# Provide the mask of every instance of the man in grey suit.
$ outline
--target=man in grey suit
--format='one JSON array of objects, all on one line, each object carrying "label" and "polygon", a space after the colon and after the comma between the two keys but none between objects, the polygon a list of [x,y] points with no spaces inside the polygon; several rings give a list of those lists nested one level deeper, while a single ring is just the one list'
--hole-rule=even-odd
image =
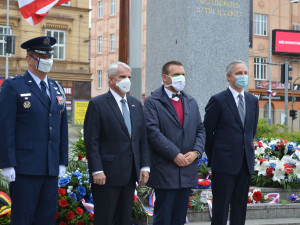
[{"label": "man in grey suit", "polygon": [[110,90],[105,94],[97,96],[90,101],[87,110],[84,125],[84,140],[87,154],[89,170],[92,178],[92,190],[94,201],[95,220],[93,224],[102,225],[130,225],[133,200],[136,181],[140,181],[141,185],[147,183],[150,169],[148,147],[143,113],[141,104],[138,100],[131,96],[126,94],[130,89],[131,68],[123,62],[116,62],[111,65],[108,70],[108,75]]}]

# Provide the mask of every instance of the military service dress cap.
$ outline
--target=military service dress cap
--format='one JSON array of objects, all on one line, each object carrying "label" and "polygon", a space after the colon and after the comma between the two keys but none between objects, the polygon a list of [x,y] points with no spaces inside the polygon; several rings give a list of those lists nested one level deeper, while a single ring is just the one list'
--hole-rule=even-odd
[{"label": "military service dress cap", "polygon": [[27,41],[21,44],[21,48],[25,49],[28,51],[33,51],[39,54],[44,55],[52,55],[54,51],[52,46],[56,43],[56,39],[54,37],[48,36],[42,36],[40,37],[34,38]]}]

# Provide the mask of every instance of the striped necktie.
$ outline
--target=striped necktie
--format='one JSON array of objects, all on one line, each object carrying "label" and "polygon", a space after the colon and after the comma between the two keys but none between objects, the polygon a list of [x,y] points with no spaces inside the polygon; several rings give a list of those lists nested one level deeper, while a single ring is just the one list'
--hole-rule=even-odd
[{"label": "striped necktie", "polygon": [[131,124],[130,115],[126,105],[126,101],[125,99],[121,99],[122,107],[123,117],[129,133],[129,134],[131,138]]},{"label": "striped necktie", "polygon": [[241,94],[238,95],[239,100],[238,105],[238,109],[240,116],[243,126],[244,126],[245,116],[244,102],[243,95]]}]

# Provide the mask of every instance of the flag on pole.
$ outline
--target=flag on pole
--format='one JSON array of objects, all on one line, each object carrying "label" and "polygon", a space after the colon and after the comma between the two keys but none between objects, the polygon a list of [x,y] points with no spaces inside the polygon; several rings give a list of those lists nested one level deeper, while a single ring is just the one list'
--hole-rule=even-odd
[{"label": "flag on pole", "polygon": [[1,76],[0,78],[0,86],[1,86],[3,82],[3,78]]},{"label": "flag on pole", "polygon": [[69,1],[71,0],[18,0],[20,11],[25,20],[32,26],[41,22],[43,19],[48,13],[53,6],[60,5]]}]

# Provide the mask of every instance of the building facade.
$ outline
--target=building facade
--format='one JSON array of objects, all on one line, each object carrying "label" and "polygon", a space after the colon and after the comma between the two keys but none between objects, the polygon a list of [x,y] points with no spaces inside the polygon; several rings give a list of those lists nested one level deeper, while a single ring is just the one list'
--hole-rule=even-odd
[{"label": "building facade", "polygon": [[[284,88],[285,88],[284,84],[280,83],[281,77],[281,64],[288,62],[293,69],[290,73],[293,79],[289,81],[289,87],[288,96],[289,94],[288,110],[292,110],[292,88],[294,87],[295,102],[293,107],[299,114],[300,104],[300,88],[298,89],[300,82],[300,80],[295,80],[300,77],[300,52],[297,54],[293,54],[286,52],[279,54],[272,53],[272,61],[270,61],[270,24],[272,20],[272,30],[281,30],[294,31],[297,36],[300,29],[300,3],[291,3],[291,1],[285,0],[252,0],[253,7],[252,18],[250,16],[250,37],[249,60],[249,92],[253,94],[259,98],[260,114],[260,118],[269,118],[269,96],[267,92],[269,88],[270,74],[270,63],[272,64],[271,69],[272,93],[277,92],[276,95],[271,97],[271,115],[273,124],[284,123],[285,113]],[[299,131],[299,115],[293,122],[293,129]],[[291,129],[292,119],[288,114],[288,125]],[[272,40],[276,40],[275,33],[272,33]],[[299,40],[298,45],[300,44],[300,38]]]},{"label": "building facade", "polygon": [[[91,97],[91,75],[89,65],[90,44],[89,39],[89,6],[85,0],[73,0],[62,5],[53,7],[41,23],[32,26],[24,20],[19,10],[18,4],[17,0],[10,0],[9,13],[9,18],[10,34],[16,35],[15,48],[15,54],[10,54],[9,59],[9,67],[8,78],[18,74],[24,74],[27,69],[26,55],[26,51],[20,48],[21,43],[27,40],[35,37],[48,35],[56,38],[57,42],[54,47],[54,64],[51,71],[48,76],[58,81],[64,86],[67,97],[67,108],[70,114],[72,114],[72,100],[89,100]],[[0,75],[3,78],[5,78],[5,63],[6,57],[5,48],[6,44],[4,36],[1,35],[6,34],[6,21],[7,9],[6,1],[0,1]]]},{"label": "building facade", "polygon": [[[108,81],[107,71],[110,64],[119,60],[119,40],[120,8],[120,0],[91,0],[92,9],[91,22],[91,61],[92,85],[91,93],[92,97],[105,93],[109,90]],[[146,53],[145,55],[146,47],[146,0],[142,0],[142,22],[143,26],[142,31],[143,32],[142,37],[142,58],[142,92],[145,93],[145,75]]]}]

